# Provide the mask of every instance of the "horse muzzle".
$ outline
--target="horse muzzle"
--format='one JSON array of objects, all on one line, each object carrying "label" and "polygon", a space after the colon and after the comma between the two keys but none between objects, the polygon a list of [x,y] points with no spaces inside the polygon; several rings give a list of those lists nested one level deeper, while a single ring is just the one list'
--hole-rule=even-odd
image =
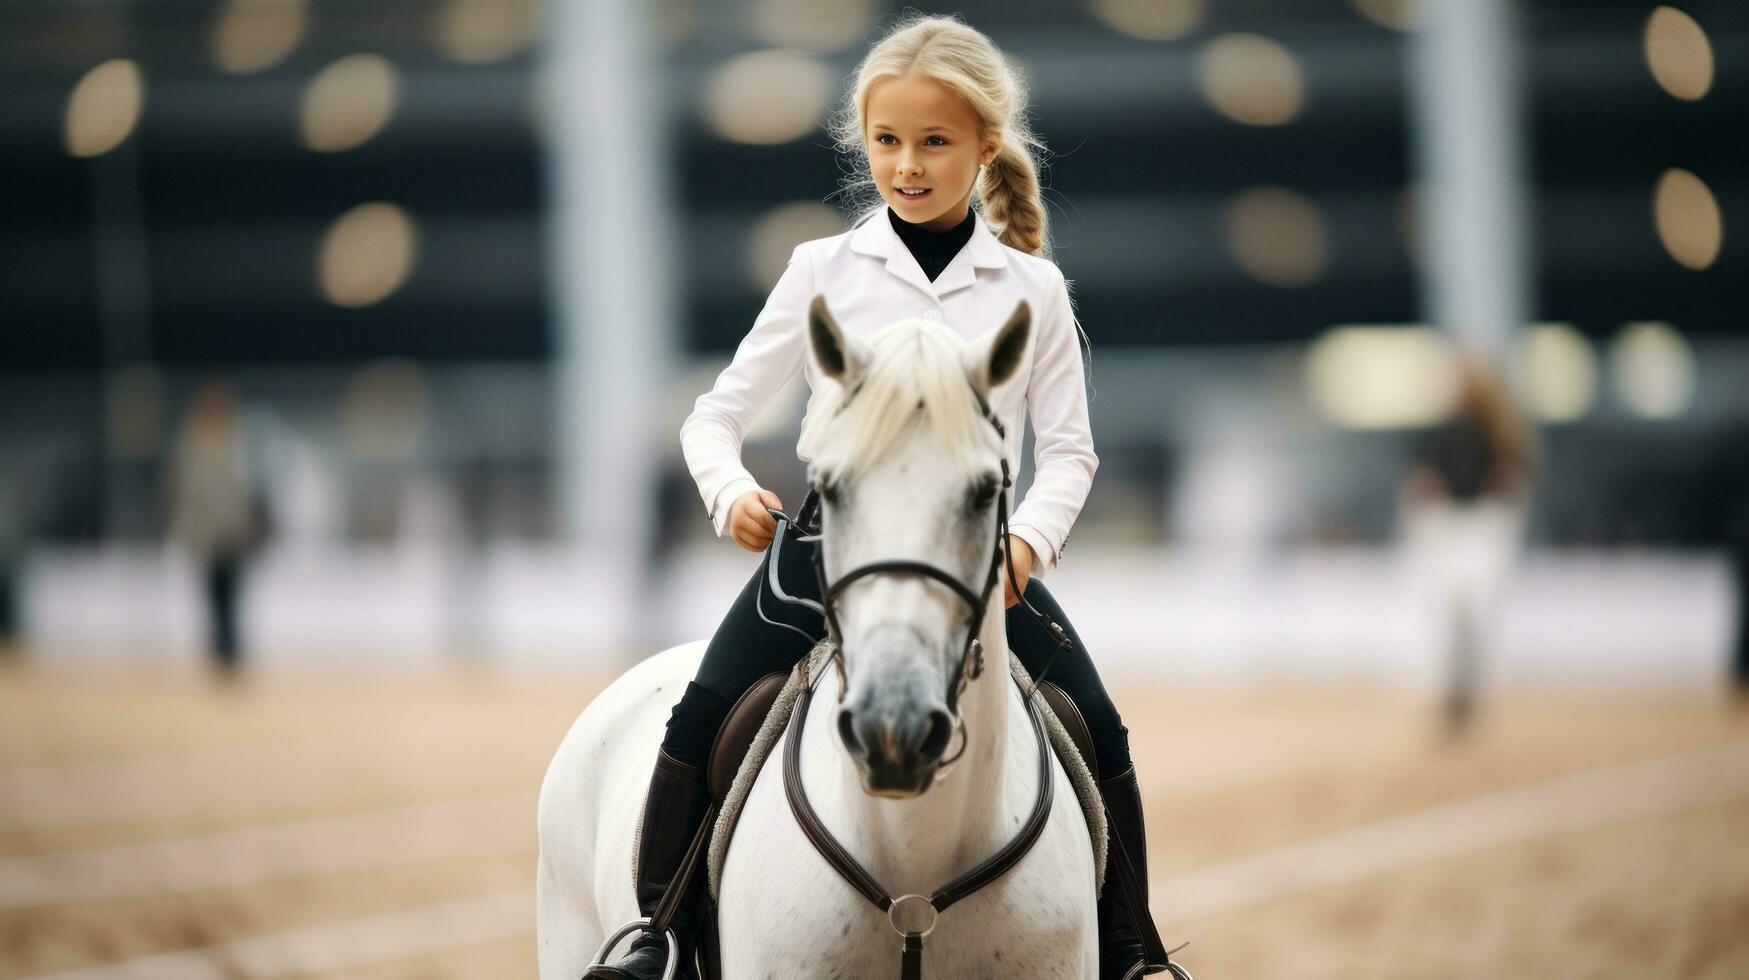
[{"label": "horse muzzle", "polygon": [[862,773],[865,791],[876,796],[903,798],[921,795],[932,783],[953,733],[953,721],[944,704],[935,698],[898,701],[864,695],[838,713],[839,737]]}]

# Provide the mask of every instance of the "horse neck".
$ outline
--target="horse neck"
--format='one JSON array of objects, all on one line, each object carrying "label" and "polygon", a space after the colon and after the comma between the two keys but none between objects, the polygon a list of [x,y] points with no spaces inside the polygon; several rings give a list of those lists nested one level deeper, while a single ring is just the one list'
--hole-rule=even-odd
[{"label": "horse neck", "polygon": [[[832,711],[811,711],[804,737],[804,778],[825,823],[893,894],[911,892],[927,894],[1001,848],[1016,825],[1007,790],[1011,683],[1000,581],[979,634],[985,651],[985,669],[981,678],[969,682],[959,701],[965,724],[966,748],[945,778],[939,778],[920,798],[896,800],[872,796],[863,791],[859,773],[840,743],[831,723]],[[817,697],[822,706],[836,704],[837,681],[835,675]]]}]

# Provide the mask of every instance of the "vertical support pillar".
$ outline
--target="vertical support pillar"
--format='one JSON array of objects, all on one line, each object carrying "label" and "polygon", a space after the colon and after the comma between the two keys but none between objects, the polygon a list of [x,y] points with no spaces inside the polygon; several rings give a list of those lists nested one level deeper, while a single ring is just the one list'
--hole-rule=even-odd
[{"label": "vertical support pillar", "polygon": [[578,597],[592,640],[608,653],[632,652],[639,630],[636,596],[643,594],[652,549],[659,459],[678,435],[659,430],[676,318],[664,109],[654,6],[634,0],[546,0],[539,95],[548,163],[548,273],[555,324],[555,450],[559,522],[597,595]]},{"label": "vertical support pillar", "polygon": [[1413,153],[1421,184],[1420,239],[1424,247],[1421,264],[1426,316],[1481,358],[1497,359],[1512,335],[1530,316],[1533,253],[1529,242],[1528,188],[1531,182],[1525,148],[1524,131],[1529,99],[1524,80],[1521,5],[1515,0],[1425,0],[1419,29],[1410,34]]}]

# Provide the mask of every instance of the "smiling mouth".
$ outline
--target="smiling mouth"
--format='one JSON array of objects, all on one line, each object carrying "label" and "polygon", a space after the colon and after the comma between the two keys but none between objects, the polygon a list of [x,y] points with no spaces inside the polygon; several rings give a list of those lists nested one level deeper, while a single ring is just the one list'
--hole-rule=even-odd
[{"label": "smiling mouth", "polygon": [[927,188],[917,189],[896,188],[897,192],[905,199],[914,200],[919,199],[927,195],[932,190]]}]

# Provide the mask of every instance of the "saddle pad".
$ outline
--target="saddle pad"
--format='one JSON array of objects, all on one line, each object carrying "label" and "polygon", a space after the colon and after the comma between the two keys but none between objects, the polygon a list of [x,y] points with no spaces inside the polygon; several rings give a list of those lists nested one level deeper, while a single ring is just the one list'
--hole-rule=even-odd
[{"label": "saddle pad", "polygon": [[[803,685],[812,681],[828,662],[831,651],[829,640],[818,644],[795,668],[774,702],[747,753],[720,808],[712,834],[707,857],[708,894],[716,901],[728,848],[745,801],[763,765],[782,736]],[[1092,840],[1096,873],[1096,891],[1103,889],[1109,835],[1102,800],[1094,776],[1065,728],[1041,696],[1035,694],[1048,737],[1074,788]],[[1010,651],[1009,664],[1012,676],[1026,687],[1032,680],[1017,657]]]}]

